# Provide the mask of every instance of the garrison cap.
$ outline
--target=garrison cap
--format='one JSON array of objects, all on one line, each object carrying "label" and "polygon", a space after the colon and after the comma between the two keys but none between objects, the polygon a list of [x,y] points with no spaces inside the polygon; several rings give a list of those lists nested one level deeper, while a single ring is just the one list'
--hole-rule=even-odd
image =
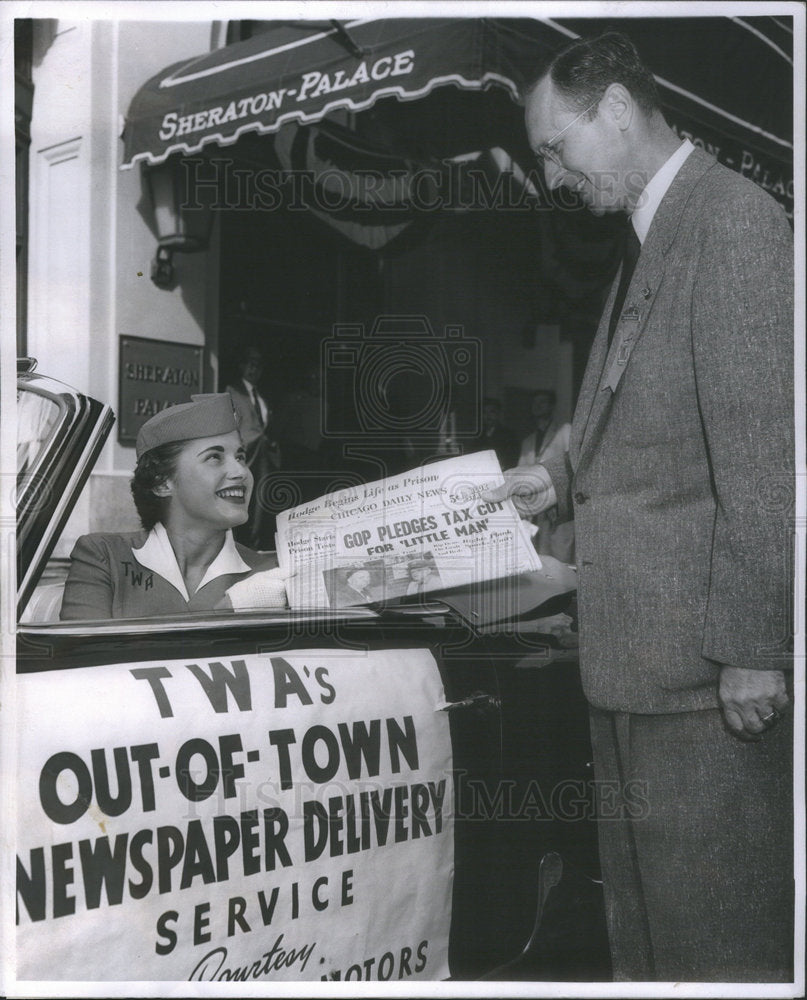
[{"label": "garrison cap", "polygon": [[136,443],[136,455],[139,460],[144,453],[163,444],[226,434],[238,429],[237,420],[229,393],[194,394],[189,402],[172,406],[158,413],[143,424],[138,433]]}]

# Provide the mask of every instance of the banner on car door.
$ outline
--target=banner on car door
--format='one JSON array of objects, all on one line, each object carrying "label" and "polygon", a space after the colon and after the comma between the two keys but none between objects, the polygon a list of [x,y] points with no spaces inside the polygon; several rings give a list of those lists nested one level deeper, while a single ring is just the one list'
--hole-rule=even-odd
[{"label": "banner on car door", "polygon": [[446,976],[453,868],[453,796],[451,751],[442,684],[435,661],[427,650],[353,651],[315,649],[210,660],[129,663],[23,675],[19,679],[20,752],[18,774],[17,910],[18,980],[242,981],[440,979]]}]

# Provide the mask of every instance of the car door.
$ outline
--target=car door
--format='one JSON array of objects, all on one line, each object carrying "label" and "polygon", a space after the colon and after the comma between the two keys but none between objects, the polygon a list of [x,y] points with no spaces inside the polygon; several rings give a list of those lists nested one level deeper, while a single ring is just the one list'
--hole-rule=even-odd
[{"label": "car door", "polygon": [[[587,795],[585,709],[574,668],[558,651],[514,634],[479,635],[445,605],[382,611],[229,613],[89,623],[56,621],[55,602],[46,621],[28,620],[18,628],[18,676],[23,712],[18,796],[23,820],[18,848],[18,927],[27,978],[56,979],[73,956],[98,979],[274,978],[335,979],[478,978],[517,958],[534,925],[539,902],[541,858],[560,851],[594,875],[591,814],[559,815],[551,796],[559,781],[573,781]],[[20,611],[30,604],[37,579],[112,424],[111,410],[28,369],[20,381]],[[230,882],[226,862],[213,851],[207,864],[202,830],[216,831],[238,821],[242,842],[254,833],[251,814],[279,808],[294,823],[285,795],[295,785],[309,788],[299,810],[299,844],[289,832],[286,857],[278,834],[275,862],[289,871],[249,870]],[[373,822],[354,835],[356,864],[345,852],[346,816],[373,802]],[[98,943],[124,929],[130,949],[121,968]],[[559,936],[579,955],[577,916],[560,907],[571,926]],[[313,940],[320,941],[319,964],[300,968]],[[283,777],[279,748],[286,747],[289,789],[271,786]],[[386,734],[389,760],[379,765],[377,733]],[[323,757],[331,747],[342,768],[330,775]],[[275,773],[260,771],[267,753],[274,753]],[[208,777],[190,778],[190,758]],[[365,876],[358,861],[378,855]],[[294,753],[309,740],[309,760]],[[389,833],[380,803],[389,803]],[[227,837],[216,848],[227,855]],[[540,979],[541,964],[528,967]]]}]

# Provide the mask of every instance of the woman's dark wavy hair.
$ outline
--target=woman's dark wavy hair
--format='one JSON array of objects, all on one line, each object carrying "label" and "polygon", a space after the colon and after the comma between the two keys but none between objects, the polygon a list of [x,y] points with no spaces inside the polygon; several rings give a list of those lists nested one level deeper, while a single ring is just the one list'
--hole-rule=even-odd
[{"label": "woman's dark wavy hair", "polygon": [[540,76],[526,91],[531,92],[540,80],[548,75],[556,90],[566,98],[572,108],[580,112],[602,96],[609,85],[615,83],[622,84],[630,93],[644,112],[649,115],[660,109],[660,100],[654,77],[643,63],[632,41],[624,34],[612,31],[591,39],[581,39],[574,42],[557,54]]},{"label": "woman's dark wavy hair", "polygon": [[131,490],[137,512],[144,528],[149,531],[155,524],[164,520],[168,499],[155,495],[154,489],[164,484],[176,471],[178,457],[184,446],[184,442],[170,442],[151,449],[144,453],[137,462],[131,484]]}]

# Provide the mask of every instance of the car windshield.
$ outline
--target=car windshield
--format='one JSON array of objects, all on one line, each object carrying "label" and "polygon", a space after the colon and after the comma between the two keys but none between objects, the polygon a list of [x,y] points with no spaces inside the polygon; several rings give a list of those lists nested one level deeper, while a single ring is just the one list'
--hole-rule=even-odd
[{"label": "car windshield", "polygon": [[27,477],[33,475],[59,422],[61,407],[57,400],[28,389],[18,392],[17,451],[17,465],[18,481],[22,481]]}]

